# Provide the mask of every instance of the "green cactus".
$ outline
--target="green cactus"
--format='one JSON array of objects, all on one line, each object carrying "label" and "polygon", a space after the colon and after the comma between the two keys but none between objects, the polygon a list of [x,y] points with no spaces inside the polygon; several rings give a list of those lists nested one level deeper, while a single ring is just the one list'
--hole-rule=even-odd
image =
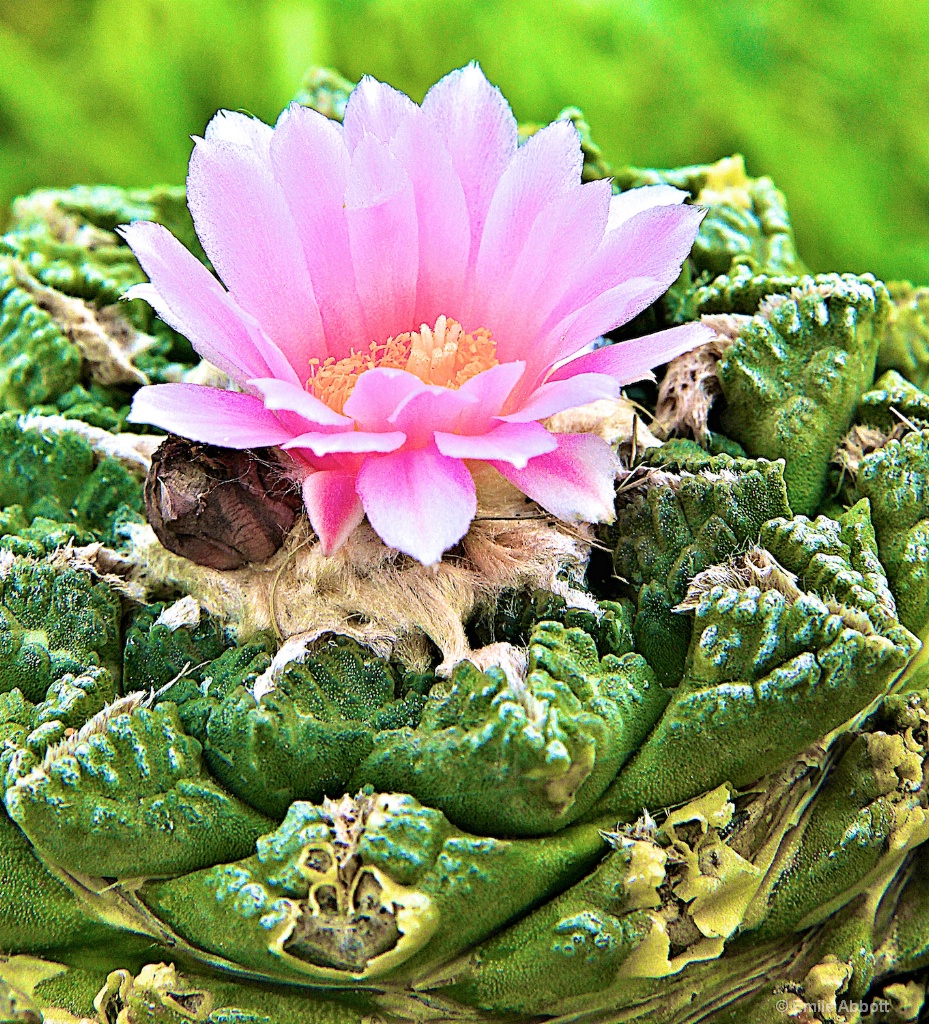
[{"label": "green cactus", "polygon": [[[628,337],[706,314],[722,334],[712,370],[719,397],[698,440],[621,444],[615,522],[595,531],[586,575],[501,590],[481,580],[477,605],[460,627],[471,657],[440,666],[436,652],[395,645],[358,616],[334,631],[284,638],[230,622],[225,602],[253,569],[214,574],[196,597],[163,578],[142,515],[143,442],[125,440],[125,411],[138,384],[180,378],[198,362],[191,348],[139,301],[115,303],[144,274],[115,229],[134,218],[162,222],[200,255],[181,188],[40,190],[16,202],[0,245],[0,959],[0,1019],[38,1024],[439,1024],[611,1024],[915,1023],[929,982],[928,656],[920,643],[929,628],[929,426],[924,289],[847,275],[808,276],[797,254],[782,194],[731,158],[710,166],[616,172],[617,187],[670,182],[710,209],[678,283],[623,331]],[[331,71],[309,75],[298,100],[340,121],[351,85]],[[579,111],[566,109],[582,136],[586,180],[610,173]],[[283,572],[303,543],[295,536],[264,572]],[[644,418],[656,407],[650,385],[631,386]]]},{"label": "green cactus", "polygon": [[792,510],[804,514],[814,514],[825,495],[830,460],[851,424],[860,399],[872,383],[878,346],[888,313],[889,299],[885,287],[868,275],[861,277],[831,275],[802,279],[788,297],[772,297],[738,333],[718,364],[718,378],[726,403],[722,421],[725,432],[743,445],[750,456],[785,460],[785,478]]},{"label": "green cactus", "polygon": [[858,492],[870,499],[881,561],[884,565],[898,607],[901,622],[918,635],[923,636],[929,619],[929,551],[926,546],[929,533],[926,498],[929,481],[929,431],[907,433],[903,440],[892,440],[862,460],[857,480]]},{"label": "green cactus", "polygon": [[641,654],[607,655],[601,659],[592,638],[581,629],[544,621],[530,637],[525,668],[478,670],[466,661],[456,666],[450,683],[433,687],[418,727],[376,733],[372,751],[351,777],[353,786],[369,784],[382,791],[407,792],[441,810],[460,827],[486,835],[540,835],[562,828],[587,811],[647,734],[668,700]]},{"label": "green cactus", "polygon": [[633,627],[635,642],[665,687],[679,682],[692,629],[689,620],[673,610],[685,598],[688,585],[696,574],[756,541],[763,523],[776,516],[790,514],[782,464],[762,461],[734,460],[724,455],[711,458],[694,446],[695,454],[686,448],[681,459],[665,458],[663,447],[647,460],[655,467],[653,485],[642,491],[633,490],[626,504],[620,501],[616,522],[602,533],[605,540],[614,550],[613,562],[616,575],[638,589],[636,614]]}]

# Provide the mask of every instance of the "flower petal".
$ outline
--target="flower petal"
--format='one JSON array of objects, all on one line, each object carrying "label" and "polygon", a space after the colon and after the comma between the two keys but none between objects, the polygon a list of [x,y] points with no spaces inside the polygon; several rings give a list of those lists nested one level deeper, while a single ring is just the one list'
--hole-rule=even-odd
[{"label": "flower petal", "polygon": [[208,123],[204,135],[207,140],[228,142],[249,147],[261,158],[267,159],[273,131],[271,127],[259,119],[239,112],[227,110],[219,110]]},{"label": "flower petal", "polygon": [[415,105],[397,129],[391,148],[411,179],[415,199],[417,221],[422,228],[419,232],[419,251],[415,314],[411,326],[423,323],[432,326],[440,315],[458,311],[461,305],[470,248],[470,226],[464,192],[444,140],[424,113]]},{"label": "flower petal", "polygon": [[613,377],[621,384],[631,383],[646,376],[648,371],[714,339],[716,333],[707,326],[696,321],[627,341],[602,347],[568,362],[554,370],[549,377],[548,381],[560,381],[578,374],[607,374]]},{"label": "flower petal", "polygon": [[508,277],[502,269],[500,286],[495,290],[499,298],[487,315],[490,321],[506,323],[506,333],[501,336],[497,346],[498,359],[506,360],[523,353],[538,335],[540,329],[571,283],[597,250],[603,237],[610,205],[611,186],[608,179],[581,185],[555,198],[541,211],[533,224],[521,253]]},{"label": "flower petal", "polygon": [[633,188],[611,197],[609,211],[609,216],[606,228],[607,232],[614,230],[640,212],[658,206],[681,205],[690,196],[687,192],[668,185],[658,184]]},{"label": "flower petal", "polygon": [[339,125],[316,111],[293,103],[281,116],[273,133],[270,155],[275,174],[294,219],[322,320],[328,353],[337,358],[347,355],[351,348],[360,349],[370,342],[356,286],[344,202],[350,160]]},{"label": "flower petal", "polygon": [[304,503],[313,529],[319,537],[323,555],[331,555],[346,541],[348,537],[364,518],[364,511],[355,489],[355,474],[330,470],[321,470],[309,474],[303,482],[302,488]]},{"label": "flower petal", "polygon": [[441,455],[434,446],[421,449],[405,449],[386,455],[372,455],[365,459],[358,473],[356,487],[371,526],[386,544],[428,565],[437,564],[444,552],[464,537],[477,510],[476,491],[473,479],[462,461]]},{"label": "flower petal", "polygon": [[357,290],[370,340],[379,341],[411,329],[415,307],[419,244],[415,196],[409,176],[387,147],[373,136],[367,136],[358,145],[353,154],[345,195],[345,208]]},{"label": "flower petal", "polygon": [[501,284],[501,275],[507,279],[525,245],[536,217],[554,199],[579,184],[583,159],[578,132],[571,121],[557,121],[536,132],[517,152],[503,174],[489,207],[475,270],[472,302],[465,305],[467,321],[471,325],[489,327],[496,338],[506,338],[506,324],[493,318],[493,296]]},{"label": "flower petal", "polygon": [[390,419],[400,405],[412,395],[424,390],[427,386],[422,380],[406,370],[387,368],[375,368],[361,373],[342,411],[365,430],[389,430],[394,429]]},{"label": "flower petal", "polygon": [[198,385],[177,383],[142,387],[135,395],[127,421],[157,426],[195,441],[237,449],[281,445],[293,436],[259,398],[246,394]]},{"label": "flower petal", "polygon": [[600,247],[551,315],[545,328],[546,338],[540,343],[530,368],[538,368],[544,359],[550,365],[576,352],[598,336],[606,333],[635,316],[675,281],[692,246],[705,210],[699,207],[673,205],[655,207],[637,214],[619,228],[606,234]]},{"label": "flower petal", "polygon": [[474,399],[474,403],[462,411],[458,429],[463,433],[474,434],[490,428],[492,419],[502,411],[509,397],[519,383],[524,373],[526,364],[522,360],[505,363],[501,363],[482,372],[464,382],[459,389],[459,394]]},{"label": "flower petal", "polygon": [[300,386],[274,378],[250,379],[247,383],[255,388],[263,397],[266,408],[273,410],[286,410],[297,414],[312,423],[333,426],[351,427],[352,422],[349,418],[338,413]]},{"label": "flower petal", "polygon": [[373,452],[386,453],[395,451],[403,445],[406,440],[406,435],[400,431],[388,432],[369,432],[347,430],[329,433],[310,432],[299,435],[284,443],[281,447],[287,450],[294,449],[308,449],[319,457],[336,453],[364,453]]},{"label": "flower petal", "polygon": [[556,437],[539,424],[533,423],[502,423],[480,435],[464,435],[440,432],[435,432],[435,443],[442,454],[453,458],[483,460],[498,460],[506,462],[519,469],[524,469],[530,459],[554,451],[558,446]]},{"label": "flower petal", "polygon": [[406,433],[411,446],[422,447],[430,442],[435,431],[456,432],[461,426],[462,415],[477,405],[477,399],[472,394],[433,385],[425,385],[421,391],[412,393],[399,404],[387,421],[394,427]]},{"label": "flower petal", "polygon": [[416,106],[407,95],[392,87],[365,74],[351,93],[345,108],[343,122],[345,143],[351,153],[366,135],[371,135],[386,144],[391,141],[403,120]]},{"label": "flower petal", "polygon": [[620,387],[619,383],[611,376],[595,373],[582,373],[568,378],[547,382],[535,390],[517,411],[498,418],[506,423],[524,423],[544,419],[564,410],[578,407],[600,399],[617,397]]},{"label": "flower petal", "polygon": [[470,244],[469,267],[475,266],[490,202],[502,175],[517,150],[517,124],[509,105],[499,90],[489,83],[478,64],[473,63],[447,75],[432,87],[425,96],[422,107],[444,138],[450,152],[454,168],[461,182],[466,199],[470,224]]},{"label": "flower petal", "polygon": [[501,461],[492,463],[497,470],[520,490],[552,514],[563,520],[592,522],[613,520],[614,514],[614,480],[619,467],[618,458],[605,440],[592,434],[560,434],[555,436],[558,443],[557,451],[531,459],[524,470]]},{"label": "flower petal", "polygon": [[162,225],[138,221],[121,227],[119,231],[131,248],[152,283],[133,286],[123,298],[144,298],[166,323],[189,339],[198,353],[240,384],[250,377],[269,376],[286,361],[261,335],[216,278]]},{"label": "flower petal", "polygon": [[242,307],[255,317],[267,335],[284,352],[301,381],[309,375],[309,359],[327,355],[322,324],[295,224],[267,159],[262,159],[252,148],[222,140],[206,139],[196,142],[188,177],[188,202],[199,237],[215,269]]}]

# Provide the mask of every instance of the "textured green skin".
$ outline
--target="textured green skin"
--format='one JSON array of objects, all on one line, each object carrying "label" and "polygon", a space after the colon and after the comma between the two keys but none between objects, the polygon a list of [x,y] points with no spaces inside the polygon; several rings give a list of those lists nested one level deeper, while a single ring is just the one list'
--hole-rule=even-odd
[{"label": "textured green skin", "polygon": [[922,427],[929,423],[929,396],[894,370],[888,370],[862,398],[857,417],[862,424],[890,432],[901,425],[902,421],[899,415],[895,415],[891,410],[895,410],[913,424]]},{"label": "textured green skin", "polygon": [[118,679],[121,659],[119,622],[120,606],[117,598],[105,585],[93,582],[89,574],[70,569],[57,573],[51,565],[17,562],[0,581],[0,690],[8,691],[18,687],[27,698],[37,703],[45,699],[48,686],[67,672],[78,673],[91,666],[102,666]]},{"label": "textured green skin", "polygon": [[114,459],[108,457],[98,460],[87,442],[76,434],[65,432],[52,437],[37,429],[22,429],[15,414],[0,415],[0,520],[5,535],[0,545],[16,554],[40,556],[71,538],[77,543],[89,543],[97,539],[114,546],[117,542],[116,530],[121,519],[142,513],[142,482]]},{"label": "textured green skin", "polygon": [[929,383],[929,288],[915,287],[907,282],[888,282],[888,287],[893,303],[886,333],[882,341],[878,359],[878,371],[895,370],[919,388],[925,388]]},{"label": "textured green skin", "polygon": [[[744,327],[718,364],[718,377],[727,405],[723,415],[723,429],[753,456],[786,460],[785,477],[792,510],[802,514],[813,514],[824,497],[830,459],[851,424],[858,402],[873,380],[877,351],[891,303],[885,287],[870,276],[831,275],[799,281],[800,296],[786,298],[766,316],[757,315]],[[825,298],[819,291],[825,287],[829,293]]]},{"label": "textured green skin", "polygon": [[[691,475],[677,477],[671,484],[652,486],[644,495],[635,495],[628,504],[619,508],[616,522],[602,534],[614,551],[615,574],[640,589],[633,632],[638,649],[645,655],[663,686],[675,685],[681,678],[692,628],[689,619],[672,611],[685,597],[688,584],[698,572],[723,560],[755,540],[767,519],[790,513],[781,465],[718,457],[708,459],[704,456],[666,463],[667,472],[683,471]],[[719,479],[723,470],[737,479]]]},{"label": "textured green skin", "polygon": [[593,993],[601,995],[610,988],[622,963],[650,929],[651,921],[640,911],[627,912],[628,897],[623,883],[628,872],[628,854],[623,850],[611,852],[589,876],[506,931],[480,946],[469,962],[468,978],[450,986],[449,994],[467,1004],[518,1013],[545,1013],[566,1012],[577,998]]},{"label": "textured green skin", "polygon": [[929,431],[907,434],[903,439],[890,441],[885,447],[865,457],[860,466],[857,483],[858,491],[870,499],[881,559],[886,568],[902,622],[915,633],[923,636],[929,619],[929,520],[926,503],[929,498]]},{"label": "textured green skin", "polygon": [[378,733],[371,753],[352,775],[349,791],[369,783],[382,792],[407,792],[440,809],[460,827],[490,835],[542,835],[564,827],[588,810],[643,739],[668,701],[641,654],[600,657],[589,634],[551,622],[538,625],[529,642],[526,687],[530,698],[545,704],[538,716],[511,688],[499,668],[482,673],[466,662],[456,666],[450,683],[432,688],[419,728]]},{"label": "textured green skin", "polygon": [[233,859],[246,853],[272,823],[219,788],[201,769],[199,742],[183,734],[175,707],[161,705],[152,710],[143,708],[113,718],[74,755],[64,751],[52,760],[46,771],[37,771],[27,760],[18,779],[6,790],[5,801],[8,812],[35,845],[53,861],[85,874],[109,876],[143,875],[158,876],[191,871],[220,859]]},{"label": "textured green skin", "polygon": [[375,734],[417,724],[425,699],[414,693],[394,701],[398,682],[389,667],[346,638],[339,638],[304,662],[286,667],[272,692],[258,700],[242,685],[210,701],[208,716],[197,731],[204,744],[206,762],[217,779],[231,791],[265,813],[281,820],[294,799],[316,801],[360,788],[347,782],[355,769],[373,747]]},{"label": "textured green skin", "polygon": [[[821,519],[818,532],[803,518],[770,521],[762,530],[762,541],[799,569],[806,565],[804,584],[810,589],[792,601],[776,591],[716,586],[702,597],[697,608],[684,677],[652,734],[593,810],[599,814],[611,813],[629,821],[643,806],[656,810],[691,798],[726,781],[741,787],[786,761],[867,706],[888,685],[919,647],[919,642],[893,619],[887,606],[887,585],[874,554],[874,539],[864,504],[852,508],[838,525]],[[866,633],[847,627],[822,601],[838,593],[869,617]]]},{"label": "textured green skin", "polygon": [[[526,909],[577,879],[603,851],[597,828],[581,827],[541,839],[510,841],[473,837],[454,828],[440,812],[421,806],[413,797],[390,797],[392,806],[381,822],[366,831],[358,849],[362,864],[376,867],[397,884],[413,889],[432,900],[437,921],[426,946],[398,969],[403,973],[445,960],[491,934]],[[351,971],[322,971],[307,961],[285,960],[269,951],[270,929],[285,911],[281,901],[305,897],[309,887],[301,866],[306,848],[330,842],[331,829],[314,806],[297,801],[278,830],[258,842],[256,855],[238,863],[220,865],[177,879],[147,884],[140,892],[141,900],[186,941],[274,978],[308,981],[323,985],[353,984]]]}]

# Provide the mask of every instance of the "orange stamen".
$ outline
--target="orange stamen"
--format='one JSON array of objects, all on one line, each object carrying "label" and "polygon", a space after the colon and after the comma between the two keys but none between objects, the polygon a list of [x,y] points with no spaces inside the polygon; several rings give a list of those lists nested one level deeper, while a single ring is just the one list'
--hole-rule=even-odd
[{"label": "orange stamen", "polygon": [[389,339],[385,344],[371,343],[367,352],[352,352],[339,360],[329,356],[325,361],[311,360],[311,376],[307,382],[307,389],[334,410],[341,412],[360,375],[367,370],[379,367],[403,369],[415,374],[424,382],[456,389],[477,374],[498,364],[493,338],[487,329],[479,328],[472,332],[465,332],[457,321],[440,316],[432,330],[424,323],[418,332],[407,332]]}]

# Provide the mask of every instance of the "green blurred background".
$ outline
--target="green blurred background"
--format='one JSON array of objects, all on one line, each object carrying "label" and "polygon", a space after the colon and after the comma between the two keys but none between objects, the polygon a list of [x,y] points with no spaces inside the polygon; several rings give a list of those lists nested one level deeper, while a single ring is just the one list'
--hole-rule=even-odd
[{"label": "green blurred background", "polygon": [[929,284],[929,0],[740,0],[207,0],[0,0],[0,202],[38,185],[103,182],[127,185],[183,181],[191,142],[218,106],[244,110],[271,121],[299,86],[303,71],[311,63],[331,64],[352,79],[369,72],[421,99],[426,88],[446,71],[476,57],[507,96],[520,120],[546,121],[568,104],[582,107],[609,161],[663,167],[710,160],[737,151],[744,153],[750,174],[770,174],[788,196],[801,254],[814,270],[865,271]]}]

